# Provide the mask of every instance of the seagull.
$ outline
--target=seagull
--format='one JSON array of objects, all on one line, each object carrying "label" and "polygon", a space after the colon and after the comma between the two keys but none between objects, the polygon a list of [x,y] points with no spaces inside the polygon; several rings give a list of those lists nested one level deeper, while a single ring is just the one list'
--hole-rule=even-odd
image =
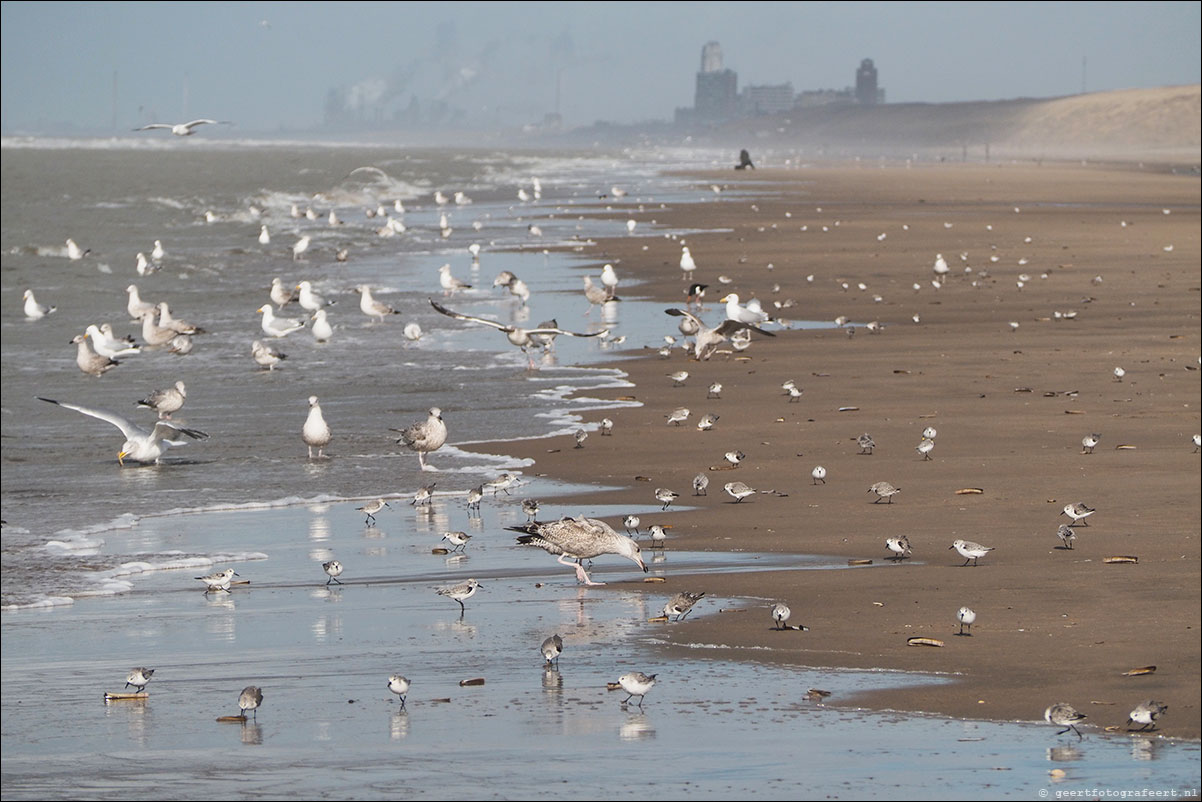
[{"label": "seagull", "polygon": [[312,326],[311,330],[315,340],[319,343],[323,343],[327,342],[332,338],[333,332],[333,326],[328,322],[326,309],[318,309],[314,314],[312,320]]},{"label": "seagull", "polygon": [[285,287],[280,277],[275,277],[272,281],[270,292],[270,298],[281,310],[288,304],[298,299],[296,292]]},{"label": "seagull", "polygon": [[453,547],[452,551],[457,550],[465,550],[466,545],[472,536],[460,531],[453,532],[444,532],[442,539],[451,543]]},{"label": "seagull", "polygon": [[472,286],[455,277],[451,273],[451,265],[448,263],[443,265],[439,268],[440,278],[440,284],[444,291],[444,297],[447,296],[453,297],[457,290],[470,289]]},{"label": "seagull", "polygon": [[449,597],[459,603],[461,607],[461,618],[465,612],[463,601],[472,596],[479,589],[483,587],[476,579],[471,578],[464,582],[451,586],[438,589],[436,594]]},{"label": "seagull", "polygon": [[410,681],[404,676],[399,674],[393,675],[389,678],[388,689],[400,698],[401,707],[405,708],[405,697],[411,685]]},{"label": "seagull", "polygon": [[556,634],[545,639],[540,646],[540,651],[545,661],[546,667],[550,667],[553,663],[557,663],[559,657],[563,650],[563,641],[560,635]]},{"label": "seagull", "polygon": [[153,462],[157,464],[166,446],[182,445],[186,443],[179,435],[183,435],[200,440],[207,439],[209,435],[200,431],[179,426],[169,421],[161,420],[148,430],[116,414],[38,396],[38,399],[106,421],[120,428],[126,439],[118,455],[118,462],[123,465],[126,458],[136,462]]},{"label": "seagull", "polygon": [[962,565],[967,566],[970,560],[973,562],[974,566],[978,564],[979,557],[984,556],[995,548],[993,547],[987,547],[974,542],[957,539],[947,548],[957,550],[961,556],[966,556],[966,562]]},{"label": "seagull", "polygon": [[706,595],[704,592],[698,593],[694,593],[683,591],[674,596],[665,604],[664,611],[665,617],[669,617],[675,614],[677,622],[681,621],[691,610],[697,602]]},{"label": "seagull", "polygon": [[308,448],[308,455],[311,460],[314,456],[313,449],[317,447],[317,457],[322,458],[324,448],[330,441],[332,436],[330,429],[323,416],[317,396],[309,396],[308,401],[310,409],[306,420],[302,428],[302,438]]},{"label": "seagull", "polygon": [[756,325],[771,321],[769,315],[761,310],[757,311],[750,300],[746,307],[740,305],[738,293],[729,293],[718,302],[726,304],[726,318],[748,324]]},{"label": "seagull", "polygon": [[155,272],[160,269],[159,265],[151,263],[143,252],[136,253],[136,270],[139,275],[144,276]]},{"label": "seagull", "polygon": [[140,320],[149,314],[154,314],[157,308],[155,304],[142,301],[137,288],[135,284],[129,284],[126,289],[128,295],[127,310],[132,320]]},{"label": "seagull", "polygon": [[41,304],[35,299],[32,289],[26,289],[23,296],[24,300],[24,312],[27,319],[32,320],[40,319],[56,311],[56,306],[48,306]]},{"label": "seagull", "polygon": [[868,491],[875,493],[878,497],[874,504],[883,499],[889,499],[891,505],[891,497],[900,492],[900,488],[896,488],[889,483],[881,481],[873,484]]},{"label": "seagull", "polygon": [[88,342],[88,334],[82,334],[74,337],[70,344],[77,344],[77,364],[82,372],[98,377],[121,363],[107,356],[101,355],[92,350]]},{"label": "seagull", "polygon": [[956,613],[956,617],[960,624],[960,630],[958,635],[967,636],[971,636],[971,632],[965,633],[964,630],[966,626],[970,629],[976,619],[977,615],[972,609],[966,606],[962,606]]},{"label": "seagull", "polygon": [[273,370],[276,365],[281,361],[287,358],[286,355],[258,340],[252,341],[252,355],[256,363],[267,370]]},{"label": "seagull", "polygon": [[481,324],[497,329],[505,333],[510,343],[520,349],[527,355],[530,368],[534,367],[533,359],[530,355],[528,349],[533,343],[533,335],[564,335],[576,337],[594,337],[608,334],[608,329],[590,333],[580,333],[564,330],[557,327],[542,327],[527,329],[499,323],[495,321],[455,312],[430,299],[432,307],[441,314],[457,319]]},{"label": "seagull", "polygon": [[[695,334],[694,359],[701,361],[708,360],[721,343],[737,332],[748,330],[774,337],[773,333],[762,330],[751,323],[727,319],[716,328],[708,328],[698,317],[687,311],[675,308],[665,309],[666,314],[682,318],[681,332]],[[689,322],[690,332],[685,332],[685,321]]]},{"label": "seagull", "polygon": [[127,677],[127,682],[125,687],[135,687],[138,693],[142,692],[151,679],[156,670],[153,669],[139,667],[131,670]]},{"label": "seagull", "polygon": [[243,718],[245,718],[245,711],[249,710],[253,711],[253,716],[257,721],[257,708],[261,705],[263,698],[263,694],[260,688],[256,686],[248,686],[241,691],[238,703]]},{"label": "seagull", "polygon": [[886,539],[886,547],[893,554],[888,558],[897,561],[907,558],[912,554],[912,550],[906,534],[896,538],[891,537]]},{"label": "seagull", "polygon": [[206,596],[209,592],[220,591],[228,592],[233,576],[240,576],[232,569],[225,569],[225,570],[204,576],[194,578],[206,584]]},{"label": "seagull", "polygon": [[620,301],[621,299],[613,295],[605,288],[594,285],[591,276],[584,276],[583,279],[585,296],[590,305],[586,312],[586,316],[590,313],[593,305],[604,306],[607,302],[614,301]]},{"label": "seagull", "polygon": [[186,399],[186,388],[183,381],[176,381],[173,387],[154,391],[143,400],[136,402],[136,407],[156,410],[160,419],[170,418],[172,413],[182,408]]},{"label": "seagull", "polygon": [[155,313],[151,312],[142,317],[142,337],[148,346],[159,346],[167,343],[180,333],[168,328],[160,325],[155,322]]},{"label": "seagull", "polygon": [[402,331],[403,336],[408,340],[412,342],[419,341],[423,335],[423,332],[420,326],[417,322],[410,322],[405,325]]},{"label": "seagull", "polygon": [[266,225],[262,224],[258,238],[258,242],[262,245],[269,245],[271,241],[270,234]]},{"label": "seagull", "polygon": [[73,261],[79,260],[92,251],[89,249],[82,249],[75,243],[73,239],[69,238],[65,242],[68,258]]},{"label": "seagull", "polygon": [[703,472],[696,475],[693,480],[694,495],[700,496],[703,495],[707,495],[707,490],[709,482],[708,475]]},{"label": "seagull", "polygon": [[[129,345],[127,341],[118,341],[107,336],[104,328],[99,328],[94,325],[88,325],[85,334],[91,341],[92,347],[98,355],[114,360],[119,356],[140,353],[141,347],[134,345]],[[102,325],[112,331],[108,324]]]},{"label": "seagull", "polygon": [[1071,730],[1076,732],[1080,741],[1082,735],[1075,725],[1088,717],[1079,713],[1070,705],[1066,703],[1056,703],[1045,710],[1044,716],[1046,721],[1057,726],[1064,726],[1065,728],[1056,734],[1061,735]]},{"label": "seagull", "polygon": [[209,119],[199,119],[184,123],[176,124],[152,123],[132,130],[137,131],[142,131],[156,129],[165,129],[170,130],[173,135],[182,137],[192,135],[196,132],[193,129],[200,125],[209,124],[233,124],[229,121],[221,121]]},{"label": "seagull", "polygon": [[400,314],[399,312],[388,305],[378,301],[373,298],[370,286],[366,284],[360,284],[354,290],[360,294],[360,308],[363,313],[371,317],[379,318],[379,322],[382,322],[387,315]]},{"label": "seagull", "polygon": [[399,432],[401,436],[396,442],[419,454],[419,464],[421,471],[430,470],[425,461],[425,455],[439,449],[445,444],[447,436],[447,428],[442,418],[440,408],[434,406],[428,410],[428,416],[425,421],[415,423],[403,429],[390,429]]},{"label": "seagull", "polygon": [[510,294],[518,298],[524,306],[528,301],[530,297],[530,292],[526,284],[514,274],[510,271],[506,270],[498,274],[493,283],[493,287],[506,287]]},{"label": "seagull", "polygon": [[1094,508],[1090,508],[1081,502],[1067,504],[1062,510],[1062,514],[1069,516],[1072,521],[1071,526],[1075,526],[1079,521],[1084,527],[1089,524],[1084,519],[1093,514],[1097,510]]},{"label": "seagull", "polygon": [[592,581],[582,564],[582,560],[591,560],[603,554],[616,554],[630,559],[646,573],[648,569],[641,557],[641,550],[634,540],[618,533],[602,521],[585,517],[575,518],[565,517],[557,521],[527,524],[519,527],[507,527],[511,531],[524,532],[517,540],[518,544],[538,547],[557,557],[557,562],[575,568],[577,580],[589,585],[605,584]]},{"label": "seagull", "polygon": [[334,301],[329,301],[313,290],[311,282],[307,280],[303,280],[296,286],[297,294],[297,299],[301,307],[310,312],[315,312],[327,306],[331,305]]},{"label": "seagull", "polygon": [[154,240],[154,247],[151,254],[151,261],[157,265],[166,257],[166,252],[160,240]]},{"label": "seagull", "polygon": [[342,584],[337,578],[343,571],[343,566],[338,560],[332,560],[322,564],[323,570],[328,575],[327,586],[332,582]]},{"label": "seagull", "polygon": [[[279,338],[283,337],[304,327],[306,323],[302,320],[293,318],[276,318],[271,305],[263,305],[256,311],[262,314],[261,325],[262,331],[269,336]],[[150,338],[144,335],[144,339],[150,342]]]},{"label": "seagull", "polygon": [[615,299],[615,291],[619,280],[612,264],[607,263],[603,266],[600,278],[602,284],[605,288],[609,299]]},{"label": "seagull", "polygon": [[294,261],[300,261],[304,252],[306,252],[309,247],[312,238],[308,235],[304,235],[294,245],[292,250]]},{"label": "seagull", "polygon": [[207,333],[203,329],[183,320],[173,318],[167,302],[161,302],[158,304],[159,316],[158,324],[161,328],[169,329],[176,334],[186,334],[190,335]]},{"label": "seagull", "polygon": [[682,272],[682,279],[691,281],[692,275],[696,268],[696,265],[688,246],[682,246],[682,251],[679,264]]}]

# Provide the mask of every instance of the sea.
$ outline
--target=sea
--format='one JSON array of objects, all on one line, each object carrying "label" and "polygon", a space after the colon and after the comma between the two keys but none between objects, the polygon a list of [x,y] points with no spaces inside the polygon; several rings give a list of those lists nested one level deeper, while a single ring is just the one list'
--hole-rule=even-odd
[{"label": "sea", "polygon": [[[664,304],[638,300],[640,263],[616,263],[625,299],[590,309],[580,277],[600,273],[599,237],[686,239],[695,232],[659,225],[657,213],[682,204],[734,202],[751,192],[733,182],[717,191],[687,172],[730,166],[731,154],[686,146],[566,151],[412,148],[338,142],[181,139],[165,136],[105,139],[3,139],[0,251],[0,459],[2,463],[3,797],[7,799],[138,798],[619,798],[848,797],[873,799],[1198,794],[1199,744],[1095,731],[1056,737],[1045,723],[953,720],[841,705],[857,691],[953,680],[937,674],[811,669],[762,663],[721,643],[693,643],[696,659],[666,659],[659,602],[646,593],[578,588],[570,572],[539,551],[516,548],[508,528],[525,522],[519,498],[542,499],[541,519],[567,514],[614,516],[641,510],[556,500],[583,491],[543,476],[528,462],[475,445],[592,430],[617,401],[599,400],[589,390],[629,386],[619,361],[665,345]],[[92,323],[141,339],[125,308],[129,286],[204,329],[186,356],[147,347],[98,378],[79,371],[72,339]],[[114,425],[39,398],[115,413],[147,426],[155,416],[135,403],[180,380],[188,400],[174,420],[209,437],[168,451],[159,465],[117,464],[123,437]],[[316,343],[308,328],[269,341],[257,313],[275,276],[291,287],[306,279],[330,302],[331,341]],[[736,570],[851,570],[831,560],[680,552],[670,548],[651,557],[651,576]],[[440,316],[429,300],[469,315],[528,326],[554,318],[563,329],[605,336],[557,339],[554,350],[523,355],[496,330]],[[429,407],[440,407],[450,438],[423,472],[394,430],[425,419]],[[743,615],[768,631],[767,599],[707,599],[691,615]],[[299,433],[315,395],[334,434],[323,458],[311,460]],[[106,701],[136,664],[157,669],[145,699]],[[658,677],[641,706],[610,685],[635,669]],[[399,312],[381,322],[361,313],[353,287],[363,284]],[[261,686],[264,704],[251,720],[228,722],[244,686]],[[466,492],[505,473],[517,480],[470,511]],[[206,593],[198,577],[230,566],[240,575],[230,593]],[[261,369],[250,356],[253,340],[265,340],[287,356],[274,371]],[[463,609],[435,590],[470,577],[482,584]],[[553,632],[566,641],[559,665],[545,667],[537,646]],[[528,305],[493,284],[508,269],[532,290]],[[603,558],[592,568],[595,578],[629,579],[634,566]],[[157,271],[139,276],[134,265],[158,240],[165,251]],[[444,263],[471,287],[446,297],[437,278]],[[404,707],[385,687],[391,673],[407,675],[413,684]],[[57,309],[42,320],[25,319],[24,291]],[[391,503],[372,524],[357,507],[381,496]],[[446,530],[473,536],[462,552],[444,551]],[[343,562],[342,584],[326,584],[322,561]],[[432,504],[411,504],[415,491],[432,484]],[[296,258],[292,246],[307,235],[310,247]],[[401,333],[412,322],[422,330],[416,341]],[[72,260],[67,239],[87,253]]]}]

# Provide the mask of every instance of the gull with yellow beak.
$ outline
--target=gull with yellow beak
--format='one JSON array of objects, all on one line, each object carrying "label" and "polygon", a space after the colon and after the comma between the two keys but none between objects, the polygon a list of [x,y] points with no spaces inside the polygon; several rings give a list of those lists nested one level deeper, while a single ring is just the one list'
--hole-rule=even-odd
[{"label": "gull with yellow beak", "polygon": [[108,422],[120,428],[126,439],[118,455],[118,461],[122,466],[126,457],[133,462],[158,464],[166,447],[184,445],[188,442],[182,436],[200,440],[208,439],[209,435],[198,430],[186,428],[168,420],[160,420],[149,430],[115,413],[85,407],[38,396],[38,399]]}]

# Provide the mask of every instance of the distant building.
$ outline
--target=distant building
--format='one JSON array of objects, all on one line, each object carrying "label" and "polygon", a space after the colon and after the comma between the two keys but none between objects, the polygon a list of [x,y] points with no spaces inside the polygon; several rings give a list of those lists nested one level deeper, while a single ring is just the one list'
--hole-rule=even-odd
[{"label": "distant building", "polygon": [[777,85],[765,85],[755,86],[749,85],[743,89],[740,99],[740,110],[743,116],[758,116],[775,114],[790,111],[794,106],[794,92],[791,82]]},{"label": "distant building", "polygon": [[827,89],[823,90],[805,90],[798,94],[795,101],[795,108],[806,108],[831,105],[853,105],[858,101],[851,88],[840,90]]},{"label": "distant building", "polygon": [[860,105],[874,105],[884,100],[883,90],[878,90],[878,75],[872,59],[862,59],[860,66],[856,72],[855,98]]},{"label": "distant building", "polygon": [[703,47],[701,57],[701,68],[696,77],[696,84],[693,117],[701,122],[719,122],[733,118],[737,115],[738,107],[737,75],[734,71],[724,68],[721,48],[718,42],[709,42]]}]

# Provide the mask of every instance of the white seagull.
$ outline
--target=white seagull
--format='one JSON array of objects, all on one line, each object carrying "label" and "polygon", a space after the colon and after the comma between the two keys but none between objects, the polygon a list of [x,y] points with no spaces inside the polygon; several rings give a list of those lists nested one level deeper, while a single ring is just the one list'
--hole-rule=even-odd
[{"label": "white seagull", "polygon": [[510,343],[519,348],[527,355],[530,367],[534,368],[534,362],[527,349],[534,343],[531,335],[564,335],[576,337],[593,337],[605,335],[610,330],[606,329],[591,333],[580,333],[564,330],[557,327],[541,327],[530,329],[526,329],[464,314],[455,312],[439,304],[431,299],[430,302],[435,310],[444,315],[461,320],[482,324],[499,330],[505,333]]},{"label": "white seagull", "polygon": [[206,439],[210,436],[200,431],[183,427],[166,420],[158,420],[154,427],[148,430],[117,414],[41,397],[39,399],[110,423],[121,430],[126,439],[118,455],[118,462],[123,465],[126,458],[136,462],[158,464],[166,446],[174,446],[187,444],[181,435],[200,440]]},{"label": "white seagull", "polygon": [[199,119],[185,123],[175,124],[153,123],[132,130],[137,131],[142,131],[156,129],[165,129],[170,130],[173,135],[180,136],[189,136],[195,133],[194,128],[204,124],[233,124],[229,121],[221,121],[209,119]]},{"label": "white seagull", "polygon": [[26,289],[23,296],[24,300],[24,312],[27,319],[32,320],[40,319],[56,311],[56,307],[40,304],[35,298],[32,289]]},{"label": "white seagull", "polygon": [[306,322],[298,319],[288,318],[276,318],[271,305],[263,305],[257,311],[262,314],[261,327],[264,333],[272,337],[283,337],[304,327]]},{"label": "white seagull", "polygon": [[433,407],[428,410],[428,418],[424,421],[415,423],[403,429],[391,429],[400,433],[397,445],[402,443],[409,449],[418,453],[420,469],[424,471],[430,469],[425,462],[425,455],[442,447],[446,442],[448,431],[442,418],[440,408]]}]

